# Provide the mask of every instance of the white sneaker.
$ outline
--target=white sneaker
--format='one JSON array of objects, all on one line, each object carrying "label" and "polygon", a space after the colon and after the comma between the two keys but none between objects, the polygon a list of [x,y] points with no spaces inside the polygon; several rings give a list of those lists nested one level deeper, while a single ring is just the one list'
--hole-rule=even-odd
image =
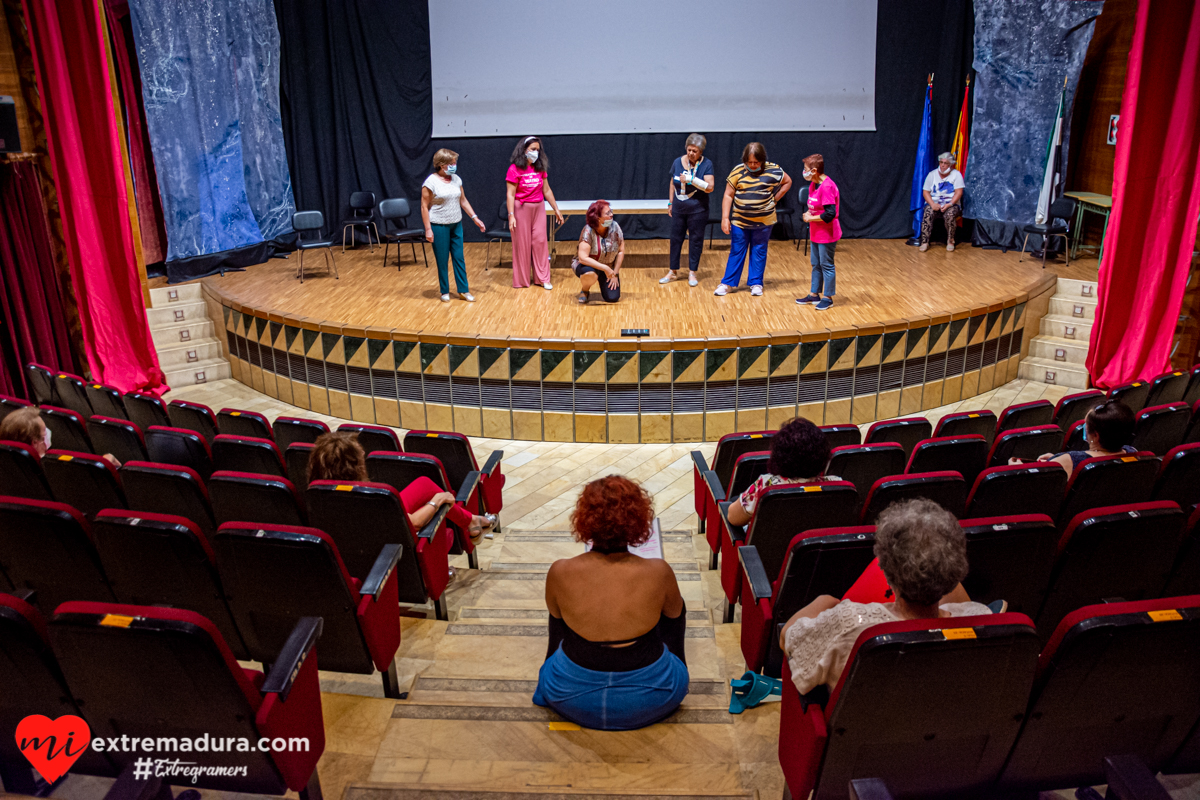
[{"label": "white sneaker", "polygon": [[761,297],[763,294],[763,289],[761,285],[756,285],[751,288],[751,296],[757,297]]},{"label": "white sneaker", "polygon": [[460,293],[460,298],[468,302],[475,302],[476,298],[469,292]]},{"label": "white sneaker", "polygon": [[449,302],[451,298],[449,294],[441,294],[440,298],[442,302]]},{"label": "white sneaker", "polygon": [[729,289],[726,285],[720,284],[714,292],[714,295],[719,296],[724,296],[728,293]]},{"label": "white sneaker", "polygon": [[689,272],[688,283],[689,287],[694,287],[698,285],[698,280],[694,272]]},{"label": "white sneaker", "polygon": [[551,282],[547,281],[542,284],[543,288],[547,290],[552,290],[553,287]]}]

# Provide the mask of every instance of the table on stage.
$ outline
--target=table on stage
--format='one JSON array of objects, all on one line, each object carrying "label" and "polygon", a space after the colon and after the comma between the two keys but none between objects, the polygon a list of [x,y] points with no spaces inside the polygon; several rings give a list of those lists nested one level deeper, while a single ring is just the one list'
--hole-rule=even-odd
[{"label": "table on stage", "polygon": [[1088,192],[1076,191],[1064,192],[1064,196],[1071,197],[1077,201],[1077,207],[1072,235],[1071,252],[1071,258],[1076,258],[1082,233],[1082,223],[1084,212],[1090,212],[1099,214],[1104,217],[1100,247],[1098,248],[1097,259],[1102,255],[1105,234],[1113,200],[1111,196]]},{"label": "table on stage", "polygon": [[[616,200],[608,201],[614,214],[666,214],[669,209],[667,200],[663,198],[630,200]],[[595,201],[579,200],[558,201],[559,212],[565,217],[577,215],[585,215],[589,206]],[[553,258],[555,247],[557,229],[562,226],[556,226],[553,221],[549,220],[549,248]],[[555,213],[547,200],[545,207],[547,215],[552,218]]]}]

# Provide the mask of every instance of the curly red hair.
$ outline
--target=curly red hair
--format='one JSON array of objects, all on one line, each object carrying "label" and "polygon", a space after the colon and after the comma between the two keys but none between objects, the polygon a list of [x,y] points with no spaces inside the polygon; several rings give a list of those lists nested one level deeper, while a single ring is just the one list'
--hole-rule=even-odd
[{"label": "curly red hair", "polygon": [[600,199],[593,202],[586,211],[586,224],[598,233],[600,221],[606,210],[611,207],[609,202],[603,199]]},{"label": "curly red hair", "polygon": [[652,496],[636,483],[622,476],[611,475],[586,484],[571,515],[571,523],[576,539],[582,542],[591,542],[595,547],[607,550],[644,543],[649,536],[654,514]]}]

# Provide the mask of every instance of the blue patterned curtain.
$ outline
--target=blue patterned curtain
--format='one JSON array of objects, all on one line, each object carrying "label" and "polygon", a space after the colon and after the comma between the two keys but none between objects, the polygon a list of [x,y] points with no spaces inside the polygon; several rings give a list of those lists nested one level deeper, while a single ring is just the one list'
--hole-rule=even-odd
[{"label": "blue patterned curtain", "polygon": [[142,80],[142,90],[168,238],[168,261],[227,251],[263,242],[290,232],[294,204],[280,118],[279,69],[280,40],[272,0],[130,0],[130,10]]},{"label": "blue patterned curtain", "polygon": [[[1068,107],[1073,100],[1080,71],[1103,3],[1095,0],[974,0],[975,23],[973,68],[977,71],[970,157],[971,176],[966,199],[965,216],[976,219],[990,240],[1005,246],[1020,246],[1019,226],[1033,222],[1046,159],[1046,150],[1065,77]],[[1068,133],[1063,130],[1063,165],[1066,170]]]}]

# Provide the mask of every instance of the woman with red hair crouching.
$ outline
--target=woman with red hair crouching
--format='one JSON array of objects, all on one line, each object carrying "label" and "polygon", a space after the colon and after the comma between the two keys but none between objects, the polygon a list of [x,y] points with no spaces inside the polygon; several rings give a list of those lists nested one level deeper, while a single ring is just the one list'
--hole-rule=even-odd
[{"label": "woman with red hair crouching", "polygon": [[661,558],[644,559],[627,551],[629,546],[643,543],[650,534],[653,512],[651,496],[630,479],[613,475],[586,484],[571,518],[576,540],[592,544],[589,553],[557,561],[549,569],[546,586],[550,641],[533,702],[585,727],[604,730],[630,730],[650,725],[674,712],[687,693],[689,677],[684,657],[685,605],[672,568]]},{"label": "woman with red hair crouching", "polygon": [[588,207],[586,218],[586,223],[581,233],[576,256],[572,263],[572,268],[581,281],[581,291],[576,300],[581,304],[586,304],[590,298],[590,289],[598,284],[601,297],[606,303],[616,303],[620,297],[619,273],[625,256],[623,232],[615,221],[610,204],[605,200],[597,200]]}]

